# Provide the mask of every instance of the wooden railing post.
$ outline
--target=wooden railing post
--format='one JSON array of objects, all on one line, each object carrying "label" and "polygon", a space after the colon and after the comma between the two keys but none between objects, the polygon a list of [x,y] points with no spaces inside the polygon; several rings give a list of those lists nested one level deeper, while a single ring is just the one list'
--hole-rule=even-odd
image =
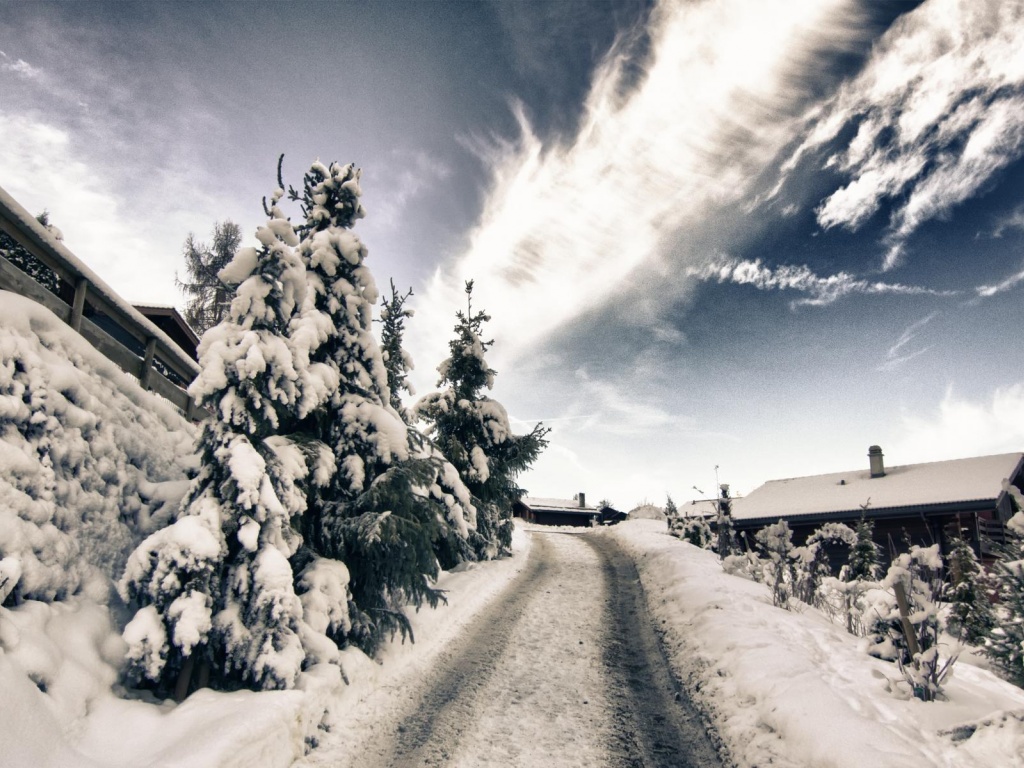
[{"label": "wooden railing post", "polygon": [[76,284],[69,324],[75,332],[80,332],[83,313],[88,285],[88,280],[84,277],[80,277]]},{"label": "wooden railing post", "polygon": [[139,379],[141,387],[146,390],[150,389],[150,380],[153,369],[153,364],[157,341],[156,337],[150,337],[147,342],[143,361]]}]

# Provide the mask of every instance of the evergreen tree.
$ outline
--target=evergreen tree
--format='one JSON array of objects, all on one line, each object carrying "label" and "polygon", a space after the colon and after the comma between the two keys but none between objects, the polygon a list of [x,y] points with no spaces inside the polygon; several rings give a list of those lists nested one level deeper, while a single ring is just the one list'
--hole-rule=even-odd
[{"label": "evergreen tree", "polygon": [[667,495],[665,510],[666,521],[669,531],[673,531],[679,516],[678,508],[671,496],[672,495]]},{"label": "evergreen tree", "polygon": [[868,521],[863,514],[856,528],[856,539],[850,553],[845,576],[845,581],[873,581],[878,578],[880,567],[878,548],[873,539],[873,523]]},{"label": "evergreen tree", "polygon": [[[984,653],[998,666],[1009,681],[1020,687],[1024,687],[1024,512],[1018,511],[1006,525],[1007,541],[995,547],[998,556],[993,572],[998,603],[998,609],[996,626],[987,638]],[[1024,505],[1024,501],[1015,487],[1008,487],[1019,507]]]},{"label": "evergreen tree", "polygon": [[212,244],[198,242],[191,232],[187,237],[183,248],[186,270],[186,282],[176,278],[176,283],[186,296],[185,318],[199,336],[222,320],[228,313],[232,295],[231,289],[220,277],[220,271],[232,261],[241,243],[241,228],[231,221],[214,224]]},{"label": "evergreen tree", "polygon": [[404,294],[398,294],[393,281],[391,281],[391,297],[383,300],[380,316],[381,330],[381,349],[387,375],[391,406],[409,423],[409,417],[402,403],[402,393],[415,394],[408,380],[408,374],[413,368],[411,359],[403,347],[404,328],[405,320],[413,316],[413,310],[404,305],[412,293],[411,289]]},{"label": "evergreen tree", "polygon": [[947,561],[950,586],[946,596],[951,606],[949,621],[951,629],[957,631],[963,640],[973,645],[978,645],[990,634],[996,623],[993,609],[988,595],[991,590],[989,580],[980,566],[972,547],[961,535],[951,538],[950,551]]},{"label": "evergreen tree", "polygon": [[450,355],[439,367],[441,391],[426,396],[416,405],[416,413],[429,424],[429,435],[455,467],[472,495],[477,512],[477,525],[473,543],[478,557],[484,560],[510,553],[512,526],[512,504],[525,493],[516,483],[516,477],[534,462],[546,444],[548,430],[539,425],[526,435],[513,435],[506,411],[501,404],[483,394],[483,390],[492,388],[496,372],[487,365],[484,355],[493,342],[482,338],[482,325],[491,318],[483,311],[474,313],[472,308],[473,281],[466,282],[467,312],[458,311],[454,339],[449,343]]},{"label": "evergreen tree", "polygon": [[[445,473],[443,462],[411,434],[401,413],[394,407],[382,350],[372,332],[372,310],[379,297],[372,274],[365,264],[368,251],[351,228],[364,213],[360,200],[359,171],[350,165],[316,163],[305,173],[302,191],[289,190],[291,198],[300,202],[304,221],[298,253],[305,264],[310,291],[304,312],[292,322],[291,339],[302,369],[301,432],[311,434],[329,448],[334,458],[334,470],[312,491],[303,528],[309,550],[298,553],[300,561],[315,556],[343,562],[348,567],[351,601],[348,610],[351,623],[344,640],[353,642],[372,654],[384,638],[397,632],[412,636],[404,606],[436,605],[444,596],[432,585],[440,567],[435,550],[458,550],[452,525],[461,522],[463,538],[468,536],[472,515],[468,491],[446,493],[444,487],[456,473]],[[401,300],[392,330],[400,330],[400,321],[409,314],[402,309]],[[395,357],[402,360],[399,335]]]},{"label": "evergreen tree", "polygon": [[174,523],[146,539],[131,556],[119,588],[124,598],[139,609],[125,631],[132,671],[168,690],[177,677],[178,696],[184,695],[196,654],[222,686],[242,685],[257,689],[292,688],[305,658],[301,640],[303,607],[293,588],[294,576],[288,561],[301,541],[294,527],[306,504],[301,485],[307,473],[303,454],[294,443],[278,435],[283,426],[294,422],[298,379],[287,340],[288,327],[302,304],[306,289],[305,268],[294,252],[297,236],[277,205],[280,193],[274,198],[268,223],[256,232],[262,249],[242,248],[220,276],[239,287],[227,318],[205,336],[200,350],[202,371],[189,390],[214,416],[205,422],[197,442],[202,466]]}]

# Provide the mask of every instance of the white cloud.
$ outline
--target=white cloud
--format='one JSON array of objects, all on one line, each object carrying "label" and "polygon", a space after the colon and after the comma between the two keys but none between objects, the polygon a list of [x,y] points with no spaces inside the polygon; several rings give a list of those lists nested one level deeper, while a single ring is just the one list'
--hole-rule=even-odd
[{"label": "white cloud", "polygon": [[1022,270],[1009,276],[1000,282],[992,285],[985,285],[976,287],[975,290],[978,299],[988,298],[993,296],[1010,290],[1020,284],[1024,279],[1024,268]]},{"label": "white cloud", "polygon": [[957,295],[955,291],[940,291],[919,286],[868,280],[843,272],[823,277],[816,274],[807,265],[785,265],[770,267],[757,260],[725,259],[688,269],[687,274],[699,280],[752,286],[760,290],[790,290],[809,294],[804,298],[794,300],[791,306],[826,306],[850,294],[881,295],[916,295],[949,296]]},{"label": "white cloud", "polygon": [[929,351],[931,346],[908,352],[906,348],[918,335],[925,326],[938,316],[939,312],[933,312],[919,320],[913,323],[905,329],[899,338],[889,349],[886,354],[886,361],[879,366],[878,371],[885,371],[892,370],[917,357]]},{"label": "white cloud", "polygon": [[831,101],[808,117],[813,131],[787,164],[790,169],[805,152],[833,141],[845,126],[860,123],[856,134],[841,153],[830,158],[828,164],[848,176],[850,181],[823,201],[816,211],[821,226],[857,229],[887,201],[896,203],[890,218],[884,269],[896,266],[904,256],[906,239],[926,221],[945,215],[958,204],[983,191],[993,175],[1024,154],[1024,99],[1021,95],[1024,78],[1024,3],[999,0],[930,0],[899,19],[880,40],[862,73],[844,86]]},{"label": "white cloud", "polygon": [[973,401],[955,396],[951,387],[935,412],[925,415],[908,414],[903,417],[902,433],[889,455],[900,456],[900,464],[1020,451],[1024,450],[1024,382],[1006,387],[996,389],[987,401]]},{"label": "white cloud", "polygon": [[[584,311],[612,300],[628,288],[630,274],[642,265],[673,261],[667,271],[675,274],[679,262],[698,258],[680,249],[688,229],[705,230],[714,211],[735,222],[735,203],[750,193],[760,172],[785,144],[810,92],[799,86],[821,52],[861,33],[855,3],[839,0],[782,0],[754,3],[726,0],[715,3],[662,3],[651,13],[651,51],[644,74],[631,87],[625,44],[613,52],[595,74],[577,136],[565,144],[546,146],[533,134],[520,108],[521,139],[517,144],[497,141],[482,151],[493,172],[492,185],[466,251],[436,274],[426,291],[417,329],[410,329],[410,344],[429,359],[442,356],[454,309],[460,305],[462,281],[474,278],[480,302],[495,318],[491,327],[498,354],[514,357]],[[659,293],[667,300],[686,287],[667,280]]]},{"label": "white cloud", "polygon": [[5,52],[0,51],[0,71],[7,72],[11,72],[18,76],[32,80],[37,80],[41,78],[43,74],[41,70],[21,59],[12,60]]},{"label": "white cloud", "polygon": [[1005,216],[996,221],[992,234],[992,238],[1000,238],[1009,230],[1024,230],[1024,206],[1020,206]]},{"label": "white cloud", "polygon": [[181,304],[182,299],[174,285],[174,271],[182,267],[180,246],[189,230],[204,233],[215,220],[223,219],[223,208],[188,184],[184,175],[167,172],[151,179],[146,198],[168,201],[179,200],[195,207],[188,210],[170,203],[155,216],[152,210],[133,210],[132,201],[120,190],[125,181],[114,170],[91,157],[71,133],[60,126],[32,116],[6,114],[0,111],[0,180],[5,190],[35,215],[46,209],[52,222],[64,234],[64,244],[126,300]]}]

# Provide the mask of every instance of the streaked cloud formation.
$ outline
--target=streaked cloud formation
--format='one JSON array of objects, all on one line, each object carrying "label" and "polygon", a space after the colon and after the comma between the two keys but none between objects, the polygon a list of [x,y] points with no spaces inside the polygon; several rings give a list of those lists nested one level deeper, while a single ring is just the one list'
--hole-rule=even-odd
[{"label": "streaked cloud formation", "polygon": [[907,238],[927,220],[947,215],[953,207],[978,194],[994,175],[1024,154],[1024,54],[1024,3],[999,0],[931,0],[899,19],[880,40],[864,70],[809,116],[808,123],[815,126],[794,154],[790,167],[806,152],[831,144],[845,130],[854,125],[856,133],[843,149],[831,156],[826,164],[850,180],[826,198],[816,210],[822,228],[844,227],[854,231],[891,202],[883,269],[892,269],[903,259]]},{"label": "streaked cloud formation", "polygon": [[[546,145],[533,133],[522,109],[517,107],[522,136],[516,144],[494,142],[485,156],[493,171],[493,183],[465,253],[438,273],[427,294],[422,315],[438,314],[426,323],[446,330],[465,279],[475,279],[481,302],[495,317],[491,330],[507,354],[514,355],[583,312],[621,292],[631,272],[645,263],[664,261],[667,270],[704,260],[701,254],[682,252],[674,245],[687,228],[707,227],[707,219],[749,193],[764,167],[793,136],[788,129],[806,105],[801,73],[826,52],[851,45],[860,19],[857,3],[840,0],[793,0],[754,3],[728,0],[716,3],[661,3],[651,15],[649,56],[636,62],[630,36],[624,37],[596,71],[579,130],[570,142]],[[638,79],[632,76],[638,66],[644,69]],[[440,349],[440,336],[429,345]]]},{"label": "streaked cloud formation", "polygon": [[913,323],[905,329],[899,338],[889,349],[886,354],[886,361],[877,369],[881,371],[892,370],[917,357],[929,351],[931,346],[908,351],[907,348],[925,326],[938,316],[939,312],[933,312],[923,318]]},{"label": "streaked cloud formation", "polygon": [[791,307],[810,306],[823,307],[851,294],[921,296],[954,296],[958,292],[949,290],[936,290],[918,286],[863,279],[845,272],[823,277],[816,274],[806,265],[782,265],[772,268],[757,260],[730,259],[689,269],[688,274],[700,280],[714,280],[718,282],[752,286],[760,290],[791,290],[809,294],[805,297],[791,301]]}]

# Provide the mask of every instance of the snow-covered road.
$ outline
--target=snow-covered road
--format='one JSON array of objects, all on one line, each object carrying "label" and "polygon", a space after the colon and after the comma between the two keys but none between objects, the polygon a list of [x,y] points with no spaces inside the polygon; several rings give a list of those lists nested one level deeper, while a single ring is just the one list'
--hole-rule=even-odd
[{"label": "snow-covered road", "polygon": [[712,766],[720,764],[704,727],[669,674],[648,617],[633,564],[612,539],[591,533],[544,533],[534,530],[529,564],[502,595],[481,612],[416,686],[402,691],[380,690],[379,695],[402,700],[375,703],[375,708],[390,715],[359,742],[333,746],[330,738],[306,760],[309,766]]}]

